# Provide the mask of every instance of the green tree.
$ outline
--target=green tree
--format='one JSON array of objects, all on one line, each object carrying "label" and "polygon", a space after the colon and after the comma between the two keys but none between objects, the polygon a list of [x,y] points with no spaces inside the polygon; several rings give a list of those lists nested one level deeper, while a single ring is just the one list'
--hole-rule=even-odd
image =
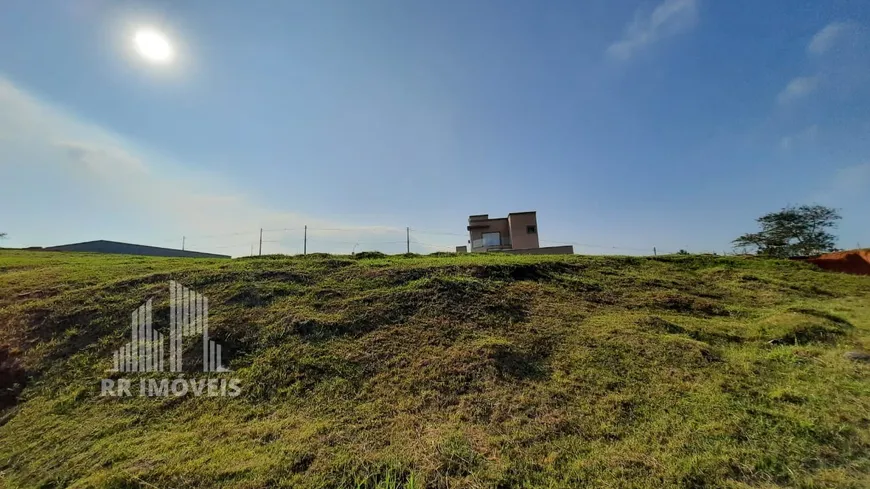
[{"label": "green tree", "polygon": [[834,251],[837,237],[827,231],[836,228],[836,221],[842,218],[838,210],[819,205],[797,207],[789,206],[777,212],[766,214],[756,220],[762,229],[758,232],[745,234],[732,241],[735,248],[753,248],[758,255],[783,258],[787,257],[815,255],[826,252]]}]

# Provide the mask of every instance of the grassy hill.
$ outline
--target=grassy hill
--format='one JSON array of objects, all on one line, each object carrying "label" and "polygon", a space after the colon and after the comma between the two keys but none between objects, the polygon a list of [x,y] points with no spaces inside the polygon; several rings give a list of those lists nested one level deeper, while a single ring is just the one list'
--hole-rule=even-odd
[{"label": "grassy hill", "polygon": [[[843,357],[845,352],[870,348],[870,278],[823,272],[803,263],[745,258],[461,255],[420,257],[324,256],[202,260],[10,251],[0,254],[0,487],[189,488],[347,487],[351,488],[802,487],[870,487],[870,364]],[[100,379],[108,375],[113,351],[128,341],[131,311],[153,297],[156,324],[164,333],[168,320],[168,281],[172,279],[207,295],[211,306],[210,328],[233,372],[214,375],[241,379],[240,397],[100,397]],[[200,343],[186,345],[195,370]]]}]

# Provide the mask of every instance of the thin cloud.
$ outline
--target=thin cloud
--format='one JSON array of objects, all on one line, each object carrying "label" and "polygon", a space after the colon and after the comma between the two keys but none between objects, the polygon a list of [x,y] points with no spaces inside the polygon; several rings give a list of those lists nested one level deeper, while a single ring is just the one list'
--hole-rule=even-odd
[{"label": "thin cloud", "polygon": [[[148,244],[162,244],[161,239],[183,233],[189,236],[224,235],[243,231],[251,233],[237,249],[225,249],[223,241],[202,241],[195,249],[208,252],[212,247],[222,248],[214,251],[236,255],[247,255],[253,238],[261,227],[268,229],[299,229],[298,235],[268,235],[268,252],[301,252],[301,229],[309,225],[309,251],[350,252],[354,243],[361,242],[356,250],[379,248],[379,243],[404,241],[405,228],[386,225],[367,226],[306,215],[286,209],[276,209],[258,202],[239,192],[217,175],[193,172],[183,167],[153,156],[121,137],[45,103],[0,76],[0,133],[5,136],[0,142],[0,182],[4,175],[60,175],[69,191],[83,192],[113,206],[134,210],[136,222],[147,222],[147,233],[155,239]],[[52,196],[53,189],[34,188],[25,198],[36,202]],[[52,215],[41,216],[40,228],[53,229]],[[48,235],[48,239],[63,242],[67,237]],[[448,245],[435,238],[429,238],[437,245]],[[404,250],[400,244],[387,249]],[[24,209],[28,202],[18,202]]]},{"label": "thin cloud", "polygon": [[619,59],[629,59],[639,50],[662,39],[674,36],[689,31],[698,23],[698,12],[696,0],[665,0],[647,15],[640,11],[636,11],[634,20],[626,26],[624,38],[614,43],[606,49],[607,55]]},{"label": "thin cloud", "polygon": [[800,146],[813,143],[818,138],[819,126],[814,124],[796,133],[783,136],[780,141],[780,148],[787,151]]},{"label": "thin cloud", "polygon": [[798,77],[791,80],[782,91],[778,94],[777,99],[780,104],[786,104],[805,97],[813,92],[818,88],[819,82],[819,76],[808,76],[806,77]]},{"label": "thin cloud", "polygon": [[820,87],[820,82],[824,81],[826,91],[835,91],[841,94],[848,94],[865,86],[869,74],[865,62],[867,44],[866,33],[859,24],[850,21],[830,23],[817,32],[811,39],[806,48],[809,65],[815,74],[792,79],[777,96],[779,104],[787,104],[810,95]]},{"label": "thin cloud", "polygon": [[857,26],[851,22],[832,22],[826,26],[814,35],[807,47],[808,54],[813,55],[821,55],[825,53],[835,46],[841,40],[855,30]]},{"label": "thin cloud", "polygon": [[851,194],[862,193],[870,190],[870,162],[860,164],[842,168],[836,173],[832,184],[835,190],[844,193]]},{"label": "thin cloud", "polygon": [[870,162],[863,163],[841,168],[835,172],[823,189],[814,196],[814,200],[827,203],[838,204],[844,204],[849,202],[858,197],[864,196],[870,193]]},{"label": "thin cloud", "polygon": [[143,163],[122,149],[103,146],[95,146],[73,141],[59,141],[55,146],[66,151],[68,161],[80,171],[89,173],[96,177],[104,176],[115,171],[119,167],[123,168],[123,173],[133,177],[139,177],[148,171]]}]

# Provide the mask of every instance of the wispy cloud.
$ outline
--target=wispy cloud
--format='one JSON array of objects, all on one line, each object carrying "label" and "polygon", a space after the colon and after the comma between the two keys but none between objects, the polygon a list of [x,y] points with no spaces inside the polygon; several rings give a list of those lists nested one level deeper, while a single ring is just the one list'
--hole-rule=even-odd
[{"label": "wispy cloud", "polygon": [[819,89],[822,81],[827,91],[836,91],[842,95],[850,93],[865,86],[870,74],[866,62],[867,39],[866,32],[861,25],[851,21],[829,23],[817,32],[806,46],[807,60],[807,67],[812,69],[812,75],[793,78],[777,95],[777,101],[781,104],[788,104],[811,94]]},{"label": "wispy cloud", "polygon": [[677,35],[691,30],[698,22],[698,12],[696,0],[665,0],[650,13],[636,12],[634,20],[626,26],[624,37],[607,48],[607,54],[612,57],[620,59],[628,59],[641,49],[662,39]]},{"label": "wispy cloud", "polygon": [[[70,196],[88,195],[99,203],[76,214],[82,221],[96,225],[105,222],[105,217],[94,213],[124,207],[124,219],[147,225],[143,235],[154,237],[148,244],[165,245],[162,241],[168,236],[212,236],[246,232],[237,248],[226,247],[232,238],[215,241],[188,239],[188,245],[193,249],[239,255],[247,255],[260,227],[268,229],[299,229],[291,238],[283,241],[280,232],[267,236],[269,252],[295,252],[301,249],[302,226],[309,225],[310,251],[349,252],[358,241],[357,251],[364,249],[403,251],[403,245],[385,246],[380,244],[404,241],[405,228],[386,225],[363,225],[303,214],[287,209],[277,209],[250,198],[217,175],[197,173],[152,154],[118,135],[89,123],[39,100],[0,76],[0,149],[0,189],[13,190],[14,179],[28,178],[38,183],[24,193],[16,193],[22,201],[15,204],[22,209],[48,201],[67,202],[69,207],[82,205]],[[52,241],[28,244],[54,244],[67,240],[68,236],[51,234],[63,218],[50,210],[34,216],[33,229],[45,230],[40,238]],[[440,239],[431,237],[426,241],[446,248],[455,238]],[[42,176],[51,176],[62,183],[51,189]],[[125,239],[125,234],[92,238]]]},{"label": "wispy cloud", "polygon": [[833,185],[836,190],[850,194],[859,193],[870,191],[870,162],[856,165],[843,168],[837,171],[834,178]]},{"label": "wispy cloud", "polygon": [[814,200],[825,203],[841,205],[860,197],[870,195],[870,161],[841,168],[837,170],[821,190],[814,196]]},{"label": "wispy cloud", "polygon": [[780,139],[780,148],[786,151],[805,144],[814,142],[818,136],[819,126],[814,124],[796,133],[785,136]]},{"label": "wispy cloud", "polygon": [[780,104],[786,104],[804,97],[810,94],[818,88],[819,84],[819,76],[808,76],[806,77],[798,77],[791,80],[782,91],[778,94],[777,99]]},{"label": "wispy cloud", "polygon": [[827,25],[814,35],[807,47],[808,54],[815,55],[822,55],[831,49],[835,44],[856,31],[857,25],[852,22],[833,22]]}]

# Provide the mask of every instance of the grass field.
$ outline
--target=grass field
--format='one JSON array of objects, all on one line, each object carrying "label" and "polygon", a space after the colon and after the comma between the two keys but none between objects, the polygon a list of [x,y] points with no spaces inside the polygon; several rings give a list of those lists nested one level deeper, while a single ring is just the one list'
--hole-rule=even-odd
[{"label": "grass field", "polygon": [[[762,259],[679,256],[651,258],[571,256],[547,257],[488,255],[373,257],[315,256],[204,260],[12,251],[0,251],[0,442],[0,487],[194,488],[568,488],[587,487],[870,488],[870,364],[843,357],[847,351],[870,349],[870,278],[823,272],[803,263]],[[128,341],[130,313],[151,296],[158,330],[168,325],[168,280],[175,280],[209,296],[211,336],[222,344],[232,372],[214,375],[241,379],[240,397],[100,397],[100,380],[110,374],[112,351]],[[188,358],[194,371],[200,344],[190,340]],[[135,378],[159,374],[123,374]]]}]

